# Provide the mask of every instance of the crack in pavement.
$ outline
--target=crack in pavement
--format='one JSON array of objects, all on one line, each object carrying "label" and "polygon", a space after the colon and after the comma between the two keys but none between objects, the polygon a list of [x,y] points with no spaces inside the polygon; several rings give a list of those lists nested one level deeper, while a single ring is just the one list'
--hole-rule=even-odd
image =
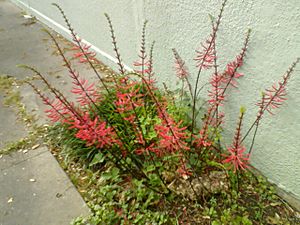
[{"label": "crack in pavement", "polygon": [[48,149],[45,150],[33,156],[31,156],[27,158],[22,160],[15,163],[13,163],[9,166],[5,168],[1,169],[0,168],[0,172],[7,170],[20,164],[34,158],[43,154],[49,151],[48,150]]}]

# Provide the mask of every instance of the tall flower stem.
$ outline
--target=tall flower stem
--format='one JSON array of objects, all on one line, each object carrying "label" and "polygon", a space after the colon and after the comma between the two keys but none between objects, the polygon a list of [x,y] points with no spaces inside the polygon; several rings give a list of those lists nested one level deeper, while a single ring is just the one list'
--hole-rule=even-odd
[{"label": "tall flower stem", "polygon": [[[175,64],[176,74],[179,79],[182,80],[183,85],[185,80],[186,84],[187,82],[188,89],[190,93],[191,97],[192,101],[193,100],[193,96],[192,87],[188,77],[190,76],[190,74],[186,66],[184,61],[180,56],[176,50],[175,48],[172,49],[174,56],[175,60]],[[183,92],[183,86],[182,88],[182,94]]]},{"label": "tall flower stem", "polygon": [[196,103],[198,87],[200,77],[205,61],[204,59],[206,58],[211,50],[213,44],[216,37],[217,33],[221,20],[225,5],[226,5],[227,0],[224,0],[222,4],[218,18],[216,22],[216,26],[213,29],[209,45],[208,46],[201,62],[199,66],[198,74],[197,74],[194,92],[193,97],[194,95],[193,101],[192,112],[192,116],[191,135],[191,143],[192,141],[196,118],[195,114],[196,110]]},{"label": "tall flower stem", "polygon": [[261,120],[262,116],[265,112],[266,110],[270,112],[270,106],[272,106],[272,104],[276,103],[276,99],[282,94],[285,89],[289,79],[291,76],[297,64],[299,63],[300,59],[300,58],[297,58],[295,62],[292,63],[292,64],[283,77],[283,81],[281,82],[279,82],[279,86],[278,88],[273,91],[275,91],[268,100],[264,100],[263,104],[264,104],[262,109],[261,110],[261,116],[256,118],[256,119],[252,124],[242,139],[242,143],[245,140],[252,130],[259,120]]},{"label": "tall flower stem", "polygon": [[[235,77],[236,74],[238,69],[239,69],[242,64],[243,61],[246,54],[247,49],[249,42],[251,30],[248,30],[246,36],[242,50],[238,57],[238,59],[240,62],[239,64],[238,62],[234,68],[234,69],[230,75],[230,76],[225,85],[225,86],[222,91],[219,95],[221,96],[225,96],[225,94],[228,89],[228,88]],[[216,107],[213,113],[211,118],[214,118],[217,113],[218,115],[218,107]],[[218,128],[218,127],[219,126],[215,127]]]},{"label": "tall flower stem", "polygon": [[108,14],[104,13],[106,14],[104,14],[108,22],[111,34],[112,41],[114,49],[115,54],[116,52],[117,63],[119,67],[119,72],[123,75],[125,74],[125,70],[124,66],[122,62],[121,56],[118,49],[116,39],[116,35],[115,37],[113,26],[110,18]]},{"label": "tall flower stem", "polygon": [[69,21],[61,7],[57,4],[56,3],[52,3],[52,5],[53,5],[59,10],[62,15],[69,30],[72,36],[73,40],[79,48],[86,60],[96,75],[107,92],[110,93],[109,89],[104,80],[100,75],[95,67],[91,61],[88,54],[86,54],[86,52],[83,47],[72,26],[71,25],[70,21]]},{"label": "tall flower stem", "polygon": [[60,111],[56,109],[57,108],[53,106],[47,97],[45,97],[35,85],[28,81],[25,81],[25,83],[26,83],[30,86],[31,86],[35,93],[43,100],[44,104],[49,106],[53,108],[52,109],[56,111],[56,113],[60,115],[61,117],[62,118],[66,120],[68,120],[68,118],[63,115]]},{"label": "tall flower stem", "polygon": [[153,75],[153,53],[154,49],[155,41],[153,41],[150,48],[149,57],[149,66],[147,71],[148,75],[148,81],[150,84],[151,78]]},{"label": "tall flower stem", "polygon": [[[70,112],[80,120],[83,121],[83,119],[79,112],[75,109],[72,105],[62,93],[52,86],[42,74],[34,68],[26,65],[21,65],[19,66],[29,70],[30,70],[35,73],[38,77],[40,77],[47,87],[51,92]],[[31,84],[27,83],[32,87],[36,87]],[[37,89],[38,88],[34,89],[36,91]],[[40,93],[39,96],[41,97]],[[44,100],[43,97],[42,100]]]}]

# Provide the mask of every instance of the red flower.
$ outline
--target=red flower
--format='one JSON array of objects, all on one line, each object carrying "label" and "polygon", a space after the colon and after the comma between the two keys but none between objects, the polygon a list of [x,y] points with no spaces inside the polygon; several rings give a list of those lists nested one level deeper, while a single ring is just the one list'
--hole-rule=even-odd
[{"label": "red flower", "polygon": [[75,136],[80,139],[86,141],[86,145],[89,146],[94,145],[98,148],[101,148],[111,146],[116,143],[118,144],[118,143],[114,137],[116,136],[110,127],[107,127],[106,122],[99,122],[97,116],[95,119],[91,119],[88,113],[85,113],[82,118],[83,118],[84,122],[83,121],[75,120],[73,124],[74,125],[70,127],[70,129],[75,128],[79,129],[75,135]]},{"label": "red flower", "polygon": [[247,168],[248,168],[249,160],[249,154],[245,154],[246,148],[243,146],[238,146],[238,148],[234,147],[230,147],[227,149],[229,153],[229,155],[227,155],[225,160],[223,160],[223,163],[229,163],[231,164],[230,167],[234,167],[234,172],[241,169],[244,170]]},{"label": "red flower", "polygon": [[212,145],[212,142],[207,138],[209,137],[205,136],[203,137],[202,137],[195,139],[194,143],[197,145],[195,146],[199,148],[204,147],[208,147]]},{"label": "red flower", "polygon": [[164,151],[165,150],[170,153],[171,153],[184,150],[189,150],[189,147],[187,146],[186,139],[189,137],[186,132],[185,133],[186,127],[179,128],[181,123],[182,122],[176,123],[174,120],[167,116],[167,121],[165,121],[160,125],[155,125],[155,127],[154,127],[157,132],[158,137],[160,138],[159,143],[159,148]]},{"label": "red flower", "polygon": [[215,46],[214,42],[215,37],[216,36],[212,35],[206,40],[205,44],[201,44],[202,48],[201,50],[196,50],[197,55],[195,59],[193,60],[195,60],[197,64],[196,65],[197,67],[205,69],[211,69],[209,68],[213,67],[215,58],[216,58],[214,50]]},{"label": "red flower", "polygon": [[87,83],[89,82],[85,79],[77,79],[73,80],[73,82],[74,86],[75,85],[71,91],[73,93],[79,95],[79,97],[77,97],[77,102],[81,104],[83,106],[91,104],[92,102],[96,102],[100,97],[100,96],[95,87],[95,85],[94,83],[90,84]]},{"label": "red flower", "polygon": [[[76,37],[77,41],[80,42],[81,46],[82,50],[83,48],[84,54],[81,50],[80,47],[76,45],[76,46],[73,47],[72,50],[79,51],[74,54],[74,58],[78,58],[79,60],[79,62],[83,63],[87,62],[86,55],[90,61],[95,61],[96,59],[96,54],[95,52],[90,50],[91,46],[91,45],[86,44],[82,43],[81,39],[78,37]],[[75,37],[74,40],[76,43]]]},{"label": "red flower", "polygon": [[218,74],[214,74],[211,79],[210,82],[211,86],[211,90],[210,90],[208,95],[210,98],[208,101],[209,104],[214,107],[222,106],[222,102],[224,101],[225,97],[223,91],[224,88],[221,87],[222,81],[222,75]]},{"label": "red flower", "polygon": [[286,90],[286,82],[279,82],[279,85],[274,84],[270,89],[266,89],[266,92],[263,93],[263,96],[261,102],[255,104],[260,107],[261,115],[266,109],[271,115],[275,114],[272,112],[273,109],[278,108],[283,104],[283,102],[287,100],[287,98],[285,97],[287,93]]},{"label": "red flower", "polygon": [[245,108],[241,108],[241,113],[239,119],[238,126],[237,126],[235,135],[231,146],[227,148],[229,154],[225,155],[223,155],[227,158],[222,162],[225,163],[230,163],[231,165],[230,167],[234,166],[234,172],[241,169],[243,170],[248,167],[249,161],[249,154],[245,154],[246,149],[245,147],[241,145],[241,130],[243,117],[245,112]]},{"label": "red flower", "polygon": [[298,59],[294,62],[292,64],[283,77],[282,81],[278,82],[278,85],[274,84],[271,88],[267,89],[266,90],[263,94],[261,101],[255,104],[260,108],[257,120],[260,120],[265,110],[266,110],[271,114],[273,115],[272,109],[279,108],[287,99],[285,96],[287,95],[287,91],[286,87],[288,83],[290,77],[296,66],[299,62],[300,58],[296,58]]},{"label": "red flower", "polygon": [[141,57],[143,56],[139,56],[141,59],[138,59],[140,60],[134,62],[133,64],[135,67],[139,67],[140,69],[133,70],[137,73],[142,74],[144,75],[145,73],[149,74],[150,73],[150,69],[149,68],[150,64],[148,60],[147,62],[146,59],[143,59]]},{"label": "red flower", "polygon": [[189,75],[189,73],[184,61],[182,59],[179,55],[177,51],[174,49],[172,49],[174,54],[175,60],[175,68],[176,74],[179,79],[186,79]]},{"label": "red flower", "polygon": [[177,173],[185,179],[187,179],[190,175],[191,177],[192,173],[190,169],[186,167],[186,164],[185,163],[181,163],[180,167],[177,169]]},{"label": "red flower", "polygon": [[116,107],[117,105],[117,110],[119,113],[123,113],[130,112],[137,107],[139,107],[143,106],[143,98],[142,100],[143,95],[138,92],[140,92],[140,88],[135,87],[136,82],[124,81],[126,82],[122,85],[118,85],[119,90],[116,94],[117,99],[115,102]]},{"label": "red flower", "polygon": [[53,122],[57,122],[63,119],[65,119],[64,116],[68,117],[68,115],[73,115],[73,113],[58,99],[50,101],[48,98],[46,98],[43,100],[45,105],[47,105],[51,106],[51,108],[44,111],[49,119]]},{"label": "red flower", "polygon": [[211,107],[209,107],[206,117],[204,119],[202,127],[199,133],[199,137],[196,137],[194,141],[193,142],[194,145],[199,148],[212,146],[210,145],[213,143],[209,140],[208,135],[208,131],[209,125],[213,119],[212,117],[211,119],[211,115],[213,108]]},{"label": "red flower", "polygon": [[227,64],[224,74],[222,76],[222,83],[226,85],[229,84],[234,87],[237,87],[237,83],[236,79],[241,78],[239,77],[245,76],[241,73],[238,73],[237,70],[243,65],[243,61],[244,53],[243,51],[242,53],[238,55],[234,61]]}]

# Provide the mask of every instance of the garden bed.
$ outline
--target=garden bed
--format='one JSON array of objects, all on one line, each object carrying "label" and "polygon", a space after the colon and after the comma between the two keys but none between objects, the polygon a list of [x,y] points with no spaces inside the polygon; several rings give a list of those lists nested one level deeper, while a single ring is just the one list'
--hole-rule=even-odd
[{"label": "garden bed", "polygon": [[[247,132],[242,129],[246,112],[245,108],[241,106],[232,143],[224,143],[222,136],[224,128],[225,114],[224,106],[228,97],[227,91],[238,87],[238,80],[244,76],[240,71],[244,63],[250,36],[250,30],[247,34],[241,52],[221,70],[218,64],[216,41],[217,34],[226,2],[225,0],[216,19],[211,18],[212,32],[196,53],[195,61],[199,73],[193,78],[178,52],[174,48],[175,72],[181,87],[176,92],[165,86],[164,90],[159,87],[153,67],[153,54],[154,42],[146,52],[145,21],[142,31],[141,45],[134,71],[126,71],[118,49],[111,18],[106,15],[116,59],[118,71],[103,77],[102,64],[96,57],[96,53],[78,37],[62,9],[58,5],[54,4],[62,14],[74,42],[72,48],[74,58],[91,68],[99,82],[92,82],[77,71],[52,32],[46,31],[57,49],[56,54],[62,58],[63,65],[68,71],[73,85],[70,91],[74,98],[69,98],[49,82],[44,75],[31,66],[21,66],[35,73],[35,78],[40,79],[53,97],[49,97],[35,85],[36,79],[26,79],[24,83],[30,85],[48,108],[46,113],[52,124],[47,130],[47,142],[50,148],[90,207],[92,214],[87,218],[77,218],[73,224],[257,224],[295,224],[299,222],[295,213],[275,192],[274,188],[263,177],[254,175],[250,162],[250,158],[259,126],[268,113],[273,114],[275,109],[280,107],[286,99],[288,82],[299,60],[295,60],[278,83],[263,91],[257,102],[257,115]],[[200,76],[203,70],[212,74],[208,82],[201,87]],[[208,95],[205,99],[198,97],[202,90],[208,84]],[[246,146],[243,141],[250,138],[250,146]],[[191,86],[191,80],[196,82]]]}]

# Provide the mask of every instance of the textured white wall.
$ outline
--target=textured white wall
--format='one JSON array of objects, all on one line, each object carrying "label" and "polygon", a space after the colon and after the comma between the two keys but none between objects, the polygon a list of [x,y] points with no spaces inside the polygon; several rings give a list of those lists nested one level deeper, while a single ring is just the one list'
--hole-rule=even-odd
[{"label": "textured white wall", "polygon": [[[147,42],[156,41],[154,56],[155,61],[154,66],[160,80],[171,84],[175,83],[171,48],[175,47],[184,59],[192,72],[196,71],[194,64],[195,50],[208,35],[210,30],[210,24],[208,14],[216,15],[221,5],[221,0],[208,1],[202,0],[166,0],[162,1],[156,0],[92,0],[86,1],[60,0],[56,2],[65,10],[77,32],[87,40],[104,52],[113,55],[108,28],[103,12],[107,12],[113,21],[121,53],[126,64],[131,66],[136,57],[139,47],[140,31],[144,19],[148,19]],[[248,52],[243,70],[245,77],[241,79],[239,90],[231,90],[231,99],[228,103],[226,110],[227,114],[227,126],[231,128],[235,126],[240,105],[244,105],[248,109],[244,126],[246,130],[254,119],[257,111],[256,103],[263,88],[268,87],[281,77],[295,58],[300,56],[300,0],[283,1],[279,0],[229,0],[225,10],[218,38],[218,44],[220,68],[224,67],[226,62],[232,60],[239,51],[243,43],[244,35],[248,28],[252,28],[252,33]],[[287,191],[292,192],[300,198],[300,156],[299,151],[300,141],[299,137],[300,131],[300,90],[299,65],[288,87],[289,92],[287,104],[280,109],[275,116],[266,116],[262,124],[252,157],[252,163],[274,182]],[[51,18],[46,20],[39,15],[37,16],[63,34],[60,28],[53,25],[50,20],[63,24],[61,17],[55,8],[50,5],[53,0],[22,0],[13,0],[20,5],[24,4]],[[225,131],[229,142],[234,130],[229,129]],[[206,83],[208,74],[204,74],[201,82]],[[111,65],[110,61],[99,55],[102,60]]]}]

